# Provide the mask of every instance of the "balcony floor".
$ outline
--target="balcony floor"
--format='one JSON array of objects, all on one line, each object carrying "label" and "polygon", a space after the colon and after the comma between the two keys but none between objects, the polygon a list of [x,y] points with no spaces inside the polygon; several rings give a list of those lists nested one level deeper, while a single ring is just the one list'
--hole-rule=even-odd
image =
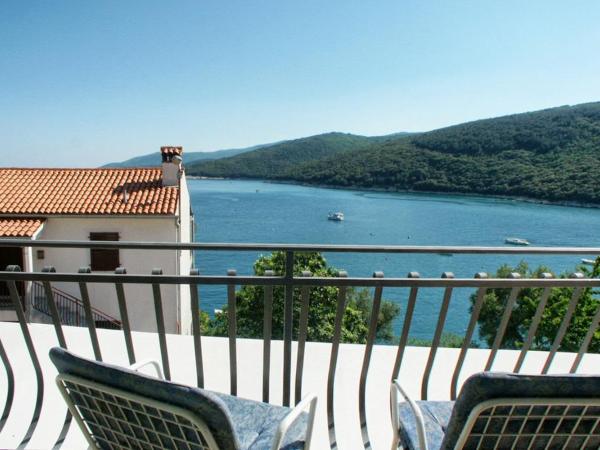
[{"label": "balcony floor", "polygon": [[[0,436],[0,448],[14,448],[18,446],[30,423],[36,396],[34,373],[18,323],[0,323],[0,337],[7,351],[15,376],[15,399],[10,416]],[[340,349],[335,386],[335,416],[338,447],[343,450],[363,449],[359,423],[358,390],[364,345],[343,344]],[[393,346],[375,346],[370,364],[366,392],[366,410],[371,442],[374,449],[389,449],[392,432],[389,417],[389,383],[397,349]],[[40,421],[27,448],[49,448],[54,444],[63,425],[66,408],[53,382],[56,372],[48,357],[49,348],[58,344],[53,327],[48,325],[31,324],[30,328],[42,367],[44,378],[44,399]],[[326,388],[331,344],[307,343],[302,392],[317,392],[320,401],[317,416],[315,449],[329,448],[326,421]],[[238,339],[238,392],[240,396],[260,400],[262,389],[262,340]],[[202,337],[206,388],[227,393],[229,389],[228,339]],[[169,357],[173,381],[194,385],[196,380],[192,336],[167,335]],[[451,373],[455,365],[459,349],[443,349],[438,351],[429,385],[429,399],[444,400],[449,398]],[[401,382],[416,399],[420,397],[421,381],[430,348],[408,346],[400,375]],[[128,364],[122,331],[98,330],[103,359],[108,362],[123,365]],[[283,347],[281,340],[272,343],[271,376],[271,402],[281,404],[282,393]],[[83,356],[92,357],[92,349],[87,328],[63,327],[69,349]],[[134,332],[133,336],[137,359],[160,359],[157,334]],[[482,370],[490,350],[474,349],[469,351],[460,380],[461,384],[469,374]],[[87,445],[77,426],[73,422],[62,449],[85,449]],[[497,371],[511,371],[518,355],[518,351],[500,351],[493,369]],[[522,372],[540,373],[547,352],[529,352]],[[568,371],[575,355],[571,353],[558,353],[552,366],[551,373],[563,373]],[[578,373],[595,373],[600,365],[600,355],[588,354],[584,358]],[[0,409],[5,404],[7,383],[5,371],[0,369]]]}]

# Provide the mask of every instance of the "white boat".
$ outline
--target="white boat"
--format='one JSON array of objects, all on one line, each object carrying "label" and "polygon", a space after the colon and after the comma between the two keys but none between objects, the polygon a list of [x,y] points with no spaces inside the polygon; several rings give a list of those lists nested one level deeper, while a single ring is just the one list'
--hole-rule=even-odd
[{"label": "white boat", "polygon": [[591,265],[591,266],[595,265],[596,261],[596,260],[584,258],[582,258],[581,261],[581,263],[587,265]]},{"label": "white boat", "polygon": [[343,221],[344,219],[344,214],[341,212],[330,212],[328,215],[328,220],[337,221]]},{"label": "white boat", "polygon": [[531,244],[525,239],[513,237],[509,237],[505,239],[505,243],[513,245],[526,246]]}]

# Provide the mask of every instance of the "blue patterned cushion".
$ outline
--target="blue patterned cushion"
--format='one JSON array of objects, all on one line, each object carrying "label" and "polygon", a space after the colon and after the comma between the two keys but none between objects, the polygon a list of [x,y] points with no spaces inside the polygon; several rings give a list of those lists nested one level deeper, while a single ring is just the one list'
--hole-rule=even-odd
[{"label": "blue patterned cushion", "polygon": [[[454,404],[454,402],[446,401],[416,401],[422,412],[425,424],[427,443],[429,450],[438,450],[442,442]],[[416,426],[415,417],[407,402],[401,402],[398,407],[400,422],[400,437],[402,446],[408,450],[416,450],[420,449]]]},{"label": "blue patterned cushion", "polygon": [[[265,450],[270,449],[278,426],[281,421],[291,410],[289,408],[253,401],[219,393],[215,393],[226,405],[231,415],[231,419],[242,448],[246,450]],[[307,415],[303,413],[287,432],[282,448],[286,450],[299,450],[304,448],[304,442],[307,425]]]},{"label": "blue patterned cushion", "polygon": [[476,405],[484,401],[499,398],[518,398],[523,397],[546,398],[600,398],[600,376],[582,375],[526,375],[506,373],[482,372],[473,375],[466,380],[456,401],[441,448],[445,450],[453,449],[470,413]]},{"label": "blue patterned cushion", "polygon": [[[281,419],[290,412],[289,408],[275,406],[161,380],[124,368],[79,357],[63,349],[57,347],[50,350],[50,357],[60,373],[78,376],[92,381],[186,409],[203,419],[211,431],[219,448],[225,450],[264,450],[269,449],[276,429]],[[288,432],[284,445],[285,450],[298,450],[303,448],[303,441],[306,429],[306,415],[302,415]]]}]

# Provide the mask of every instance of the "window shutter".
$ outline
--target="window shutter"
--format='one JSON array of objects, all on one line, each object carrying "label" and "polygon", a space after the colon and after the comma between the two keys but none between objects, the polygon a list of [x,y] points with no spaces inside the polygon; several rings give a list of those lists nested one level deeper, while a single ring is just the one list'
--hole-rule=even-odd
[{"label": "window shutter", "polygon": [[[113,271],[120,265],[119,256],[119,249],[90,249],[90,265],[92,271]],[[119,234],[114,232],[95,232],[90,234],[90,241],[119,241]]]}]

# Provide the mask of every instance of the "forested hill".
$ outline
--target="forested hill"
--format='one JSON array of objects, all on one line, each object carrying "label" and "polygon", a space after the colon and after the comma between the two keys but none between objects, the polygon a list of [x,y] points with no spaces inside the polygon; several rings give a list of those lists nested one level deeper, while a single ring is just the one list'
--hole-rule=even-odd
[{"label": "forested hill", "polygon": [[286,141],[264,147],[254,151],[219,160],[198,162],[186,165],[186,172],[191,175],[203,175],[215,177],[264,178],[278,177],[302,163],[319,160],[347,151],[366,148],[373,144],[383,142],[390,139],[396,139],[409,133],[400,133],[388,136],[369,137],[337,132],[333,132],[324,134]]},{"label": "forested hill", "polygon": [[[344,187],[377,188],[396,190],[473,193],[477,194],[525,197],[541,200],[600,204],[600,102],[555,108],[472,122],[419,134],[368,142],[363,146],[320,158],[290,164],[270,171],[249,169],[241,170],[232,167],[219,171],[218,176],[262,178]],[[258,157],[260,150],[221,161],[234,160],[241,157],[254,158],[253,167],[260,167],[261,163],[272,168],[267,154]],[[196,172],[203,175],[217,175],[209,164],[198,164]]]},{"label": "forested hill", "polygon": [[[269,144],[263,144],[245,148],[227,149],[213,151],[199,152],[184,152],[184,163],[190,163],[195,161],[208,160],[214,160],[234,156],[243,153],[248,152],[267,146],[273,145],[277,143],[273,143]],[[117,167],[153,167],[160,166],[161,162],[161,157],[159,152],[156,151],[151,153],[139,156],[123,161],[110,163],[102,166],[106,168]]]}]

